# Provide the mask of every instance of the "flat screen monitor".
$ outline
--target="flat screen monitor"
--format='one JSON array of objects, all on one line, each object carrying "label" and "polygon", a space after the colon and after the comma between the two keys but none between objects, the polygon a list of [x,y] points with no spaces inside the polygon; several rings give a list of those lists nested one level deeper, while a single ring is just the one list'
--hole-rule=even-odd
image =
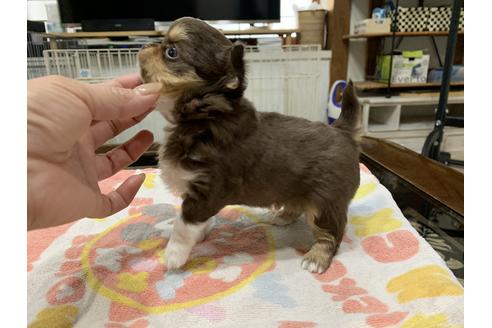
[{"label": "flat screen monitor", "polygon": [[155,0],[136,0],[132,1],[124,0],[58,0],[62,23],[78,23],[89,20],[113,20],[136,19],[151,19],[162,22],[171,22],[181,17],[188,16],[199,18],[211,22],[227,21],[242,22],[278,22],[280,18],[280,0]]}]

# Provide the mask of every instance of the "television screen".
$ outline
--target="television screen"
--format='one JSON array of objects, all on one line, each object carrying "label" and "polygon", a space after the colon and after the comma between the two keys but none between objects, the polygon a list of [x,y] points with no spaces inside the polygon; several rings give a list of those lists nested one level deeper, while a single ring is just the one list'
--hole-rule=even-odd
[{"label": "television screen", "polygon": [[150,18],[156,21],[169,22],[184,16],[190,16],[209,21],[221,21],[225,20],[234,21],[259,21],[263,22],[280,20],[280,0],[178,0],[174,1],[160,0],[139,0],[135,1],[121,0],[117,1],[105,0],[58,0],[61,18],[63,23],[79,23],[84,20],[127,19],[135,19]]}]

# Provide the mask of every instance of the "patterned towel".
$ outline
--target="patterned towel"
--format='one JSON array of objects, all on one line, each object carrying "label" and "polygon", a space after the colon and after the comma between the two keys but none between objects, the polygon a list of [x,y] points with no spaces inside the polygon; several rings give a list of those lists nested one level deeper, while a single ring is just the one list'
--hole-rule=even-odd
[{"label": "patterned towel", "polygon": [[[159,169],[147,169],[144,185],[129,208],[111,217],[94,220],[86,219],[65,226],[30,232],[28,236],[28,327],[104,327],[108,328],[181,327],[265,327],[288,328],[329,327],[357,328],[403,327],[463,327],[463,289],[439,256],[416,232],[402,214],[389,193],[365,167],[361,166],[361,185],[350,206],[346,235],[337,255],[328,271],[323,274],[312,274],[300,268],[301,258],[314,240],[304,219],[285,227],[270,226],[271,214],[266,210],[233,206],[226,208],[213,218],[214,222],[205,240],[195,247],[186,266],[180,272],[167,272],[163,263],[164,249],[172,228],[172,221],[179,211],[180,201],[166,190],[159,178]],[[116,187],[128,176],[143,172],[128,170],[102,182],[101,187],[105,193]]]}]

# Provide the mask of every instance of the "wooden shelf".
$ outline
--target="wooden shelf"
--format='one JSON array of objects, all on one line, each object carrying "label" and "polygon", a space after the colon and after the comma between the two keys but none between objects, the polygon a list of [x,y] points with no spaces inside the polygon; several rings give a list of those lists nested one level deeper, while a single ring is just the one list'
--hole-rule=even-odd
[{"label": "wooden shelf", "polygon": [[[66,32],[52,33],[41,33],[41,37],[60,39],[96,38],[126,37],[131,36],[150,36],[157,37],[166,35],[166,31],[117,31],[115,32],[74,32],[70,33]],[[254,35],[277,34],[286,34],[299,33],[300,29],[279,29],[257,28],[241,30],[221,30],[222,33],[226,35]]]},{"label": "wooden shelf", "polygon": [[220,30],[223,34],[228,35],[249,35],[280,34],[285,34],[300,33],[300,29],[279,29],[259,28],[252,28],[254,29],[238,30]]},{"label": "wooden shelf", "polygon": [[[439,92],[406,92],[390,98],[387,98],[383,96],[359,96],[358,98],[361,105],[377,106],[406,105],[422,105],[437,104],[440,96]],[[460,104],[464,103],[464,91],[450,91],[448,98],[448,104]]]},{"label": "wooden shelf", "polygon": [[[432,32],[426,31],[428,32],[396,32],[395,35],[399,37],[404,37],[408,36],[415,37],[422,36],[420,37],[431,36],[446,36],[450,33],[447,31],[436,32]],[[363,34],[357,34],[345,35],[342,37],[344,40],[351,39],[375,38],[387,37],[390,37],[394,34],[390,32],[386,33]],[[464,31],[459,31],[458,34],[463,35],[464,35]]]},{"label": "wooden shelf", "polygon": [[41,33],[42,37],[50,38],[63,39],[91,38],[103,38],[118,37],[141,36],[153,36],[157,37],[160,36],[164,36],[164,31],[115,31],[113,32],[61,32],[45,33]]},{"label": "wooden shelf", "polygon": [[[383,82],[369,81],[362,81],[360,82],[354,82],[354,86],[360,90],[369,90],[386,89],[388,84]],[[439,87],[442,83],[409,83],[405,84],[391,84],[391,89],[398,89],[419,88],[432,88]],[[455,87],[464,86],[464,82],[453,82],[449,85]]]}]

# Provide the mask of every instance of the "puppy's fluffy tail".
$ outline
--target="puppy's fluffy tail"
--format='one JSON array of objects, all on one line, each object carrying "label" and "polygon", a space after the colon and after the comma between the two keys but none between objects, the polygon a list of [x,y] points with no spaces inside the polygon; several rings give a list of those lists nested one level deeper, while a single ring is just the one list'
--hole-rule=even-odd
[{"label": "puppy's fluffy tail", "polygon": [[340,115],[333,125],[333,127],[351,132],[354,138],[358,139],[358,135],[360,122],[360,115],[361,109],[354,89],[353,82],[349,80],[349,82],[343,93],[341,114]]}]

